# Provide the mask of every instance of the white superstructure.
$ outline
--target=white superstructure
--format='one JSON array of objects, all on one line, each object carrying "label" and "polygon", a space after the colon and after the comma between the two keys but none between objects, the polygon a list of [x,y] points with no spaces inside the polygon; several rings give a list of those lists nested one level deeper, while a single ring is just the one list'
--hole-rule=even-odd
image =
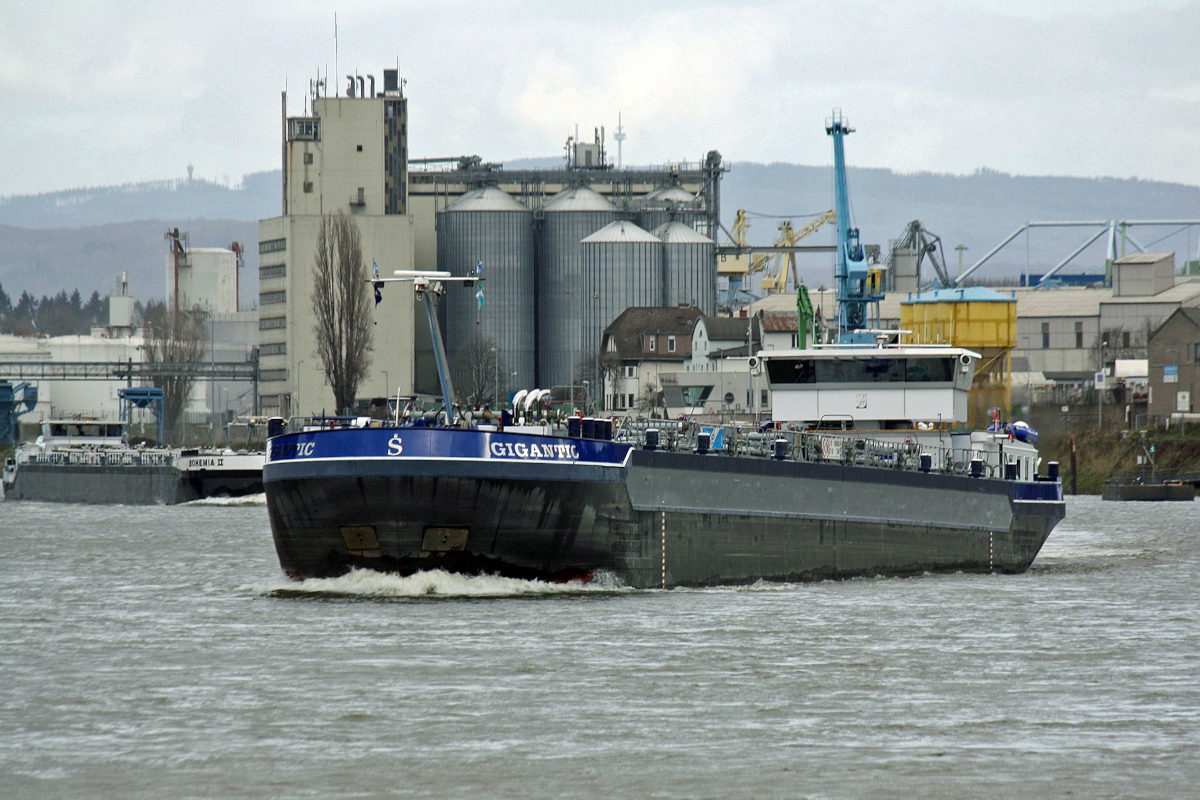
[{"label": "white superstructure", "polygon": [[967,422],[967,400],[979,354],[964,348],[933,346],[869,346],[835,345],[802,350],[764,351],[758,354],[773,395],[774,422],[823,429],[851,430],[873,440],[902,442],[930,455],[930,469],[964,468],[977,460],[989,471],[1015,470],[1014,479],[1033,480],[1040,462],[1034,445],[1017,437],[1010,426],[996,426],[998,430],[954,432],[956,425]]},{"label": "white superstructure", "polygon": [[759,353],[773,396],[773,416],[774,420],[815,424],[849,420],[859,429],[883,429],[912,426],[918,423],[944,423],[967,421],[967,399],[979,354],[963,348],[920,346],[857,347],[841,345],[800,350],[766,351]]}]

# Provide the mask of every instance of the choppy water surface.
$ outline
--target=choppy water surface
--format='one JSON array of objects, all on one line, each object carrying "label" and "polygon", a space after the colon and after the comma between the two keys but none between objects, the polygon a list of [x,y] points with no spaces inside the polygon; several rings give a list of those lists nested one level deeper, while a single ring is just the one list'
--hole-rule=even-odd
[{"label": "choppy water surface", "polygon": [[360,573],[333,581],[287,582],[279,571],[262,505],[141,508],[0,504],[0,797],[813,797],[1180,797],[1200,794],[1200,504],[1119,504],[1077,499],[1030,572],[1021,576],[950,575],[695,591],[631,591],[603,583],[582,588],[430,574],[404,579]]}]

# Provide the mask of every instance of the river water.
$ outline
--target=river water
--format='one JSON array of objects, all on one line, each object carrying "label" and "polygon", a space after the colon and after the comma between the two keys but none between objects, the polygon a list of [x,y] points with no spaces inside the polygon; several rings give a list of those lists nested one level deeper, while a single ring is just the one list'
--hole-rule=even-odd
[{"label": "river water", "polygon": [[603,583],[582,588],[432,573],[405,579],[361,573],[330,581],[291,584],[280,574],[262,504],[136,508],[0,503],[0,797],[409,797],[520,798],[1197,797],[1200,786],[1200,504],[1120,504],[1073,497],[1068,514],[1027,575],[947,575],[705,590],[631,591]]}]

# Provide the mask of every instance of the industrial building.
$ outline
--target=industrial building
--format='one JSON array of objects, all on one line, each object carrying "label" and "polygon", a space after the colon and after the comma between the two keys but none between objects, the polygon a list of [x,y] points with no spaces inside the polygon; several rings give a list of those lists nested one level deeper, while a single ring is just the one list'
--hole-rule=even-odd
[{"label": "industrial building", "polygon": [[[203,311],[208,334],[204,358],[210,363],[247,363],[257,359],[259,311],[243,310],[240,305],[241,270],[244,266],[242,245],[235,241],[227,248],[191,246],[189,234],[177,228],[167,232],[168,251],[165,258],[166,304],[171,308],[198,308]],[[193,385],[184,414],[184,422],[191,424],[208,424],[234,416],[258,413],[255,386],[245,381],[214,380],[198,381]],[[110,297],[110,308],[115,298]]]},{"label": "industrial building", "polygon": [[[387,69],[379,93],[371,75],[352,80],[345,96],[328,97],[315,82],[302,116],[288,116],[285,93],[283,117],[283,214],[259,224],[262,409],[267,413],[306,413],[327,408],[332,400],[316,352],[311,305],[313,252],[322,215],[344,211],[358,223],[366,262],[376,261],[385,278],[397,269],[442,270],[461,277],[479,269],[482,289],[448,284],[438,312],[451,362],[478,336],[497,351],[499,389],[579,386],[579,361],[599,353],[601,331],[629,305],[695,304],[708,314],[715,314],[716,270],[714,243],[720,212],[721,155],[712,150],[701,163],[676,163],[659,168],[615,169],[608,163],[603,128],[589,142],[570,136],[563,166],[547,169],[508,169],[475,156],[409,159],[407,149],[407,102],[396,70]],[[408,293],[388,287],[376,315],[373,361],[359,397],[439,392],[428,326]]]},{"label": "industrial building", "polygon": [[[486,299],[481,309],[469,293],[448,289],[444,319],[448,353],[452,359],[475,334],[483,335],[497,347],[508,388],[579,386],[579,363],[599,353],[603,329],[630,306],[695,305],[708,315],[716,312],[717,267],[714,240],[719,227],[720,181],[724,169],[719,152],[710,151],[701,163],[676,163],[659,168],[615,169],[608,163],[602,128],[589,143],[570,137],[563,166],[549,169],[508,169],[475,157],[415,159],[409,177],[409,204],[416,228],[415,261],[418,269],[438,269],[462,276],[481,265]],[[437,392],[430,342],[418,324],[417,389]]]},{"label": "industrial building", "polygon": [[[192,248],[187,233],[177,229],[167,232],[168,249],[164,285],[169,308],[179,297],[182,307],[203,309],[206,332],[203,360],[210,364],[251,365],[258,355],[258,311],[239,310],[237,293],[242,262],[238,243],[229,248]],[[119,275],[114,292],[108,296],[108,324],[94,326],[88,335],[69,335],[49,337],[0,336],[0,362],[31,368],[45,364],[47,374],[55,374],[55,365],[86,365],[141,364],[145,362],[145,342],[141,321],[135,313],[135,299],[130,293],[128,273]],[[86,377],[37,379],[38,401],[24,419],[27,423],[60,416],[116,420],[120,412],[119,391],[130,383],[129,378],[98,378],[96,373]],[[255,413],[256,405],[255,384],[249,380],[217,379],[194,382],[184,412],[185,423],[217,425],[233,416]],[[148,411],[136,411],[134,422],[153,421]]]},{"label": "industrial building", "polygon": [[[325,215],[344,211],[358,224],[364,260],[377,262],[381,273],[413,269],[414,225],[407,207],[407,102],[401,91],[397,70],[385,70],[382,91],[376,94],[373,75],[355,81],[345,97],[330,97],[315,91],[305,98],[305,114],[289,117],[286,91],[282,103],[282,215],[259,221],[260,286],[259,307],[261,409],[264,413],[285,415],[335,410],[316,351],[311,295],[313,266],[318,230]],[[375,320],[372,363],[359,391],[363,397],[382,396],[397,391],[411,393],[413,385],[413,298],[389,288]]]}]

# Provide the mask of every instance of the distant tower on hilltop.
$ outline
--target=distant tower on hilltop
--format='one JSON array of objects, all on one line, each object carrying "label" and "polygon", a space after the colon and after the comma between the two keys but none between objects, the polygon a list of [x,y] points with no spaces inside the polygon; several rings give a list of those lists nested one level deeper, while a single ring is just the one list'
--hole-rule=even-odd
[{"label": "distant tower on hilltop", "polygon": [[187,167],[188,178],[187,178],[189,185],[193,180],[193,173],[194,169],[193,165],[189,163]]},{"label": "distant tower on hilltop", "polygon": [[620,169],[623,163],[622,156],[622,144],[626,137],[621,120],[621,115],[619,111],[618,120],[618,125],[614,134],[614,138],[618,145],[617,168]]}]

